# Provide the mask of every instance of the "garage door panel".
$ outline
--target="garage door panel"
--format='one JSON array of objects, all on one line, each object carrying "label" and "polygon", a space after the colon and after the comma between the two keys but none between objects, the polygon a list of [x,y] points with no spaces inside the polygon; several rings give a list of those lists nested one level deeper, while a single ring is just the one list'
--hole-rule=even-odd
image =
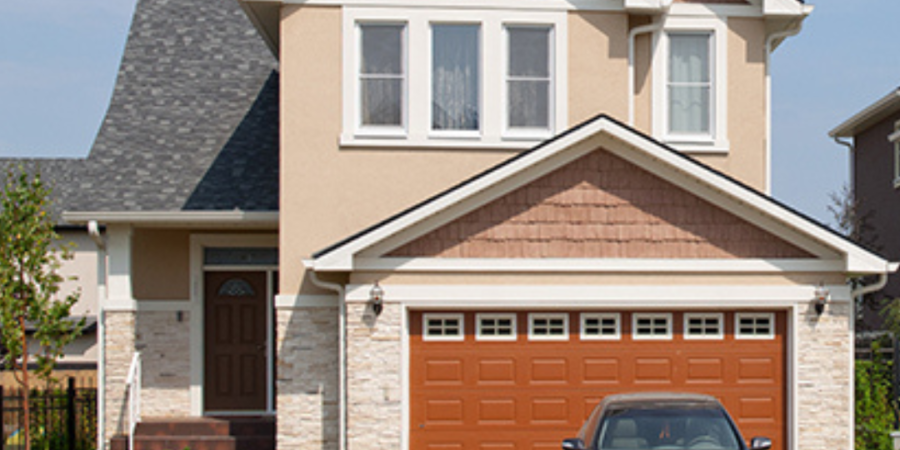
[{"label": "garage door panel", "polygon": [[631,312],[619,312],[621,338],[616,340],[582,340],[579,332],[580,318],[577,311],[569,314],[570,334],[567,341],[529,341],[527,312],[516,313],[517,337],[511,342],[478,341],[474,333],[476,312],[464,313],[465,337],[457,342],[423,341],[421,334],[421,313],[412,313],[410,321],[410,448],[517,449],[558,448],[563,438],[574,436],[596,405],[607,395],[624,392],[687,391],[713,395],[722,401],[746,437],[765,436],[773,439],[773,450],[783,450],[785,428],[784,349],[785,313],[775,313],[776,336],[766,339],[737,339],[734,334],[734,313],[723,313],[725,334],[719,339],[686,340],[682,332],[683,312],[671,312],[673,333],[670,339],[634,340],[628,335],[631,327]]}]

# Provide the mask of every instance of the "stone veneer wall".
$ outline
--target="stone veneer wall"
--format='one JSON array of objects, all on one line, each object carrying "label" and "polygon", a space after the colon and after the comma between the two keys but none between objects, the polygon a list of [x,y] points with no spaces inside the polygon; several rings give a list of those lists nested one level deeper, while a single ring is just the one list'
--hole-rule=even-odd
[{"label": "stone veneer wall", "polygon": [[383,312],[375,321],[365,315],[366,304],[349,304],[348,309],[347,339],[348,393],[348,450],[393,450],[402,448],[402,380],[403,376],[402,327],[402,308],[395,304],[385,304]]},{"label": "stone veneer wall", "polygon": [[337,308],[333,307],[295,309],[279,308],[276,313],[277,389],[277,449],[282,450],[330,450],[338,448],[338,437],[339,411],[338,404],[339,350]]},{"label": "stone veneer wall", "polygon": [[798,341],[795,352],[798,363],[797,372],[797,424],[798,434],[796,438],[797,448],[804,450],[849,449],[853,447],[853,426],[851,413],[853,394],[853,370],[851,366],[852,336],[850,326],[852,305],[848,303],[830,303],[821,317],[817,316],[812,306],[798,308],[799,317],[797,335]]},{"label": "stone veneer wall", "polygon": [[189,417],[191,410],[190,393],[190,313],[183,310],[180,322],[176,311],[157,311],[151,312],[143,311],[137,313],[135,348],[141,352],[142,364],[141,408],[143,417]]},{"label": "stone veneer wall", "polygon": [[105,360],[103,361],[105,373],[104,391],[105,413],[104,442],[108,442],[113,435],[122,434],[127,426],[127,405],[125,399],[125,384],[134,351],[134,333],[135,313],[128,311],[106,311],[103,317],[105,329]]}]

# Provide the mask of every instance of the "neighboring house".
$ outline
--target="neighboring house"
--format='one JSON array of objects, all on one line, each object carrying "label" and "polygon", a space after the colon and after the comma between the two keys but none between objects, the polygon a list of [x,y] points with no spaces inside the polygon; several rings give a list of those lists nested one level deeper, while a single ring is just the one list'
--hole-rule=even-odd
[{"label": "neighboring house", "polygon": [[[50,215],[57,223],[56,230],[62,243],[70,245],[72,260],[64,261],[59,272],[64,278],[60,288],[60,294],[66,295],[77,290],[80,294],[79,300],[71,310],[72,321],[85,320],[85,327],[79,337],[64,349],[63,357],[58,361],[54,377],[58,379],[66,377],[75,377],[80,387],[95,384],[98,355],[97,334],[97,319],[99,309],[97,287],[97,254],[96,247],[84,226],[72,226],[61,222],[60,216],[68,198],[76,192],[71,188],[74,175],[84,161],[76,159],[22,159],[0,158],[0,170],[4,178],[10,168],[15,175],[20,168],[32,173],[39,171],[46,185],[52,189]],[[16,384],[11,373],[0,373],[0,384],[13,388]],[[30,347],[30,352],[37,352],[39,348],[35,344]]]},{"label": "neighboring house", "polygon": [[[768,435],[777,450],[853,447],[853,311],[848,278],[883,276],[897,267],[769,197],[769,52],[795,32],[812,8],[794,0],[709,1],[601,0],[566,2],[341,0],[259,1],[139,0],[108,115],[79,179],[79,201],[68,204],[62,217],[71,225],[105,226],[99,282],[102,391],[101,441],[129,431],[129,391],[138,394],[143,411],[134,446],[185,447],[227,441],[250,421],[270,424],[239,438],[259,448],[322,449],[557,448],[563,438],[573,436],[598,400],[612,392],[686,390],[719,396],[746,436]],[[140,382],[127,388],[129,365],[140,351]],[[649,440],[662,430],[634,430]]]},{"label": "neighboring house", "polygon": [[[829,132],[830,136],[839,143],[851,149],[851,182],[861,241],[891,260],[900,259],[900,237],[896,233],[900,210],[896,206],[900,200],[900,124],[900,89],[895,89],[882,98],[866,107]],[[883,331],[883,320],[880,313],[883,306],[882,300],[900,297],[900,279],[891,276],[884,288],[871,294],[864,305],[864,315],[860,331]]]}]

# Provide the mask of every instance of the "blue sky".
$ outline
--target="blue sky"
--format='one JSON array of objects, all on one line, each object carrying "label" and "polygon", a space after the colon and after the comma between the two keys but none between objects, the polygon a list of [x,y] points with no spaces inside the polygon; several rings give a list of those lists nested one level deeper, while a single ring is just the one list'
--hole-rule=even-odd
[{"label": "blue sky", "polygon": [[[773,193],[778,199],[822,221],[830,222],[829,193],[838,191],[848,180],[848,152],[827,137],[827,131],[900,84],[900,54],[897,50],[896,17],[900,17],[900,0],[809,0],[817,8],[806,21],[801,35],[789,39],[775,52],[773,70]],[[85,157],[99,128],[111,94],[136,0],[1,0],[0,5],[0,157]]]}]

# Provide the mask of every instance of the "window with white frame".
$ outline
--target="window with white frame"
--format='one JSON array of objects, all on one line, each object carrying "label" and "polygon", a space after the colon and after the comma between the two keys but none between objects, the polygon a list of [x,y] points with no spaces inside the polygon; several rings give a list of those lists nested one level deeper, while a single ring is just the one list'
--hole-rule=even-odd
[{"label": "window with white frame", "polygon": [[344,7],[344,29],[357,33],[343,40],[343,74],[346,91],[353,94],[343,97],[343,128],[340,145],[430,148],[529,148],[567,125],[565,57],[567,19],[565,12],[479,9]]},{"label": "window with white frame", "polygon": [[529,313],[529,340],[568,340],[568,325],[569,315],[566,313]]},{"label": "window with white frame", "polygon": [[480,26],[476,24],[432,24],[431,40],[432,44],[431,100],[432,110],[431,114],[432,130],[478,131],[480,127],[480,94],[481,88],[480,77]]},{"label": "window with white frame", "polygon": [[552,28],[547,26],[506,25],[507,49],[506,86],[506,132],[537,135],[548,134],[551,126],[551,107],[553,102],[552,51]]},{"label": "window with white frame", "polygon": [[359,126],[372,132],[383,131],[401,132],[405,122],[404,93],[406,89],[404,63],[404,39],[405,25],[385,23],[359,23],[359,29],[361,53],[360,58],[358,91],[360,99],[359,116]]},{"label": "window with white frame", "polygon": [[668,17],[659,33],[660,50],[653,54],[653,86],[652,127],[654,136],[680,150],[687,152],[727,152],[729,148],[727,136],[727,68],[727,25],[722,18]]},{"label": "window with white frame", "polygon": [[668,134],[673,137],[682,137],[697,139],[711,138],[713,114],[712,67],[711,63],[713,36],[711,32],[678,32],[669,34],[669,65],[667,85],[668,115]]},{"label": "window with white frame", "polygon": [[423,315],[423,340],[430,341],[460,341],[464,339],[464,319],[463,314],[441,314],[427,313]]},{"label": "window with white frame", "polygon": [[616,313],[581,313],[581,320],[580,335],[582,340],[616,340],[620,339],[621,332],[620,319],[620,314]]},{"label": "window with white frame", "polygon": [[634,313],[632,322],[632,337],[636,340],[668,340],[672,339],[672,315],[668,313]]},{"label": "window with white frame", "polygon": [[739,339],[773,339],[775,326],[774,319],[774,314],[770,313],[735,313],[735,337]]},{"label": "window with white frame", "polygon": [[505,313],[501,314],[476,314],[476,340],[489,340],[512,341],[516,340],[516,313]]},{"label": "window with white frame", "polygon": [[723,339],[724,334],[723,315],[720,313],[684,313],[684,339]]}]

